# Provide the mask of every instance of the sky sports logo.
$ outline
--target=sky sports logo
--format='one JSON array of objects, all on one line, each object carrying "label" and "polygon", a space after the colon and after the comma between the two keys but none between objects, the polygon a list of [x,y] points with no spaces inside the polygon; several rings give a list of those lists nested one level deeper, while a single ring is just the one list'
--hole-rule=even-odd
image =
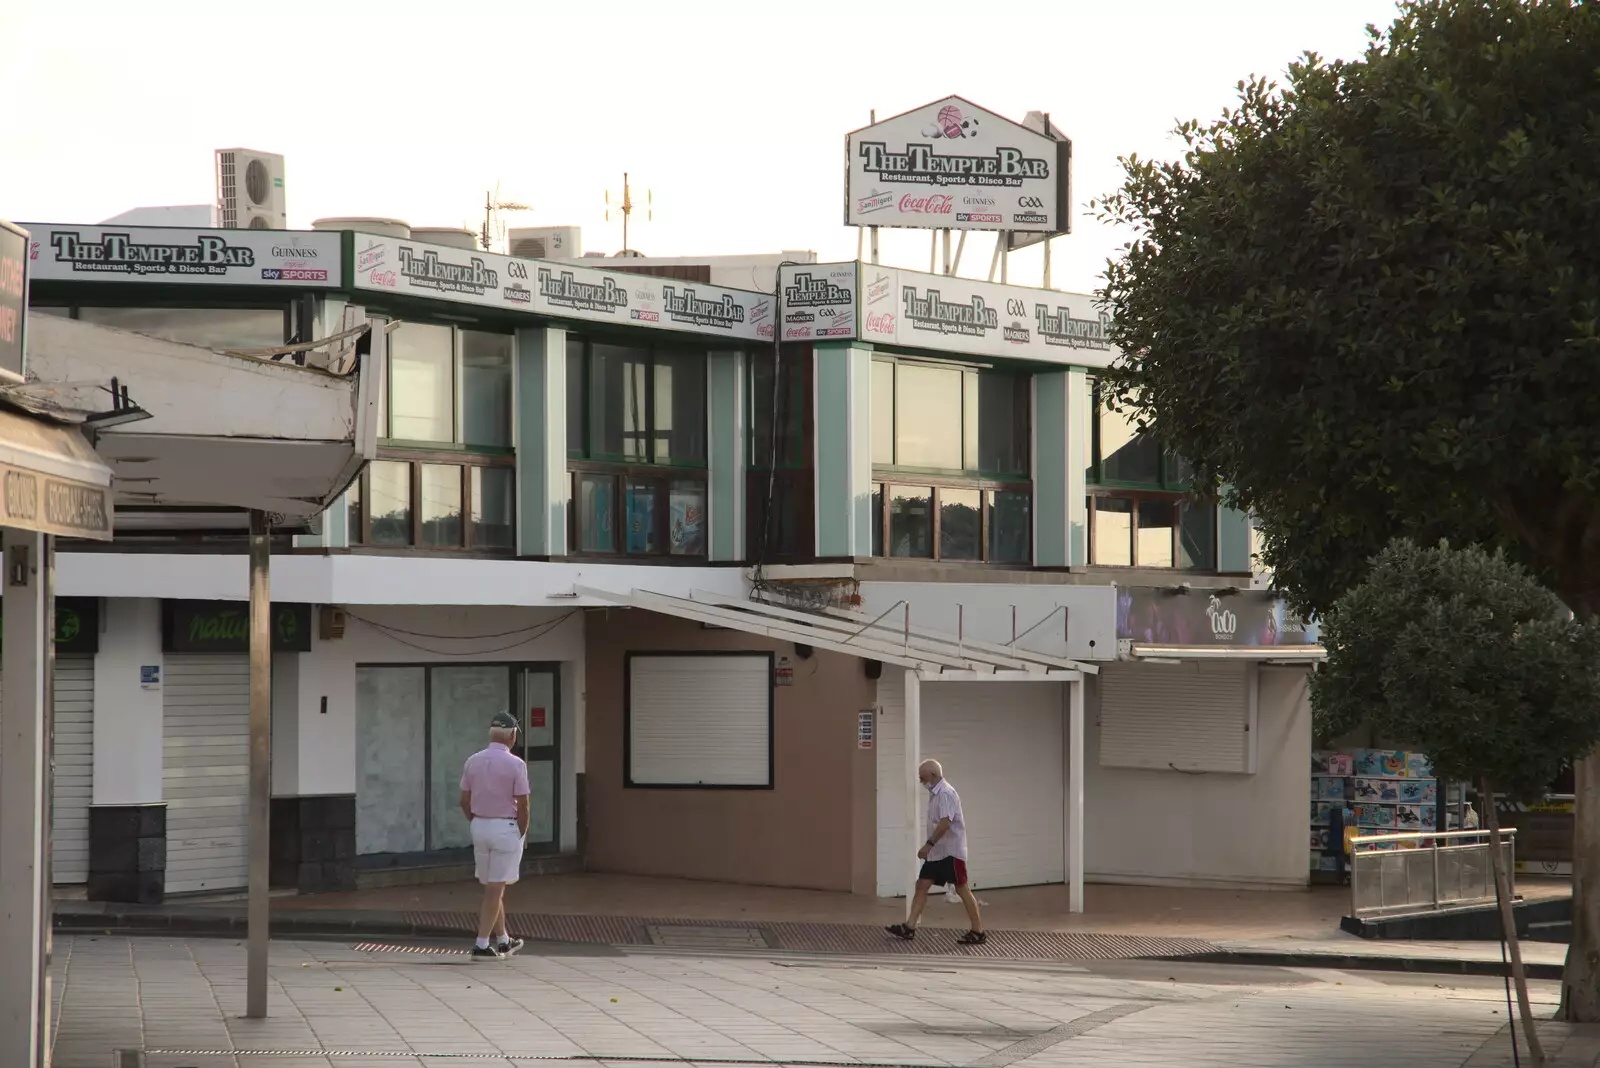
[{"label": "sky sports logo", "polygon": [[958,222],[985,223],[1001,223],[1003,220],[1001,215],[996,213],[957,213],[956,218]]},{"label": "sky sports logo", "polygon": [[262,280],[277,281],[328,281],[328,271],[321,269],[293,268],[262,268],[261,273]]}]

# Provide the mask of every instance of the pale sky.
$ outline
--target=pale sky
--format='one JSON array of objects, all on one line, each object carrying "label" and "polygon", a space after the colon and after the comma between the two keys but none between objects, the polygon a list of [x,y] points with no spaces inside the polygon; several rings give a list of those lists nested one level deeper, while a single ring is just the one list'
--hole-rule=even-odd
[{"label": "pale sky", "polygon": [[[212,149],[240,146],[285,154],[290,226],[332,215],[391,216],[418,226],[477,225],[487,188],[534,207],[506,218],[510,226],[581,225],[585,251],[620,249],[620,225],[604,222],[604,194],[631,172],[637,198],[652,190],[655,220],[638,223],[629,244],[651,256],[817,251],[824,261],[855,258],[857,231],[842,224],[844,138],[848,131],[954,93],[1013,120],[1040,109],[1074,141],[1075,232],[1055,240],[1053,282],[1058,289],[1089,292],[1124,237],[1094,221],[1086,203],[1117,185],[1119,154],[1170,157],[1178,151],[1170,130],[1180,118],[1215,118],[1249,74],[1279,75],[1301,51],[1353,58],[1364,48],[1366,23],[1387,24],[1396,14],[1393,0],[1224,0],[908,2],[545,2],[282,0],[243,5],[179,0],[1,0],[0,218],[90,223],[136,206],[213,200]],[[930,241],[926,232],[884,231],[883,262],[927,271]],[[972,234],[959,273],[974,278],[987,274],[994,237]],[[1037,248],[1013,254],[1010,281],[1037,286],[1042,260]]]}]

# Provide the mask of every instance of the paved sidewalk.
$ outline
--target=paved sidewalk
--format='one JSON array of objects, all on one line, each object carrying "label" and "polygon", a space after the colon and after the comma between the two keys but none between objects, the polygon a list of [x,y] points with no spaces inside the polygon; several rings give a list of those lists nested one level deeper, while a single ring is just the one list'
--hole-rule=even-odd
[{"label": "paved sidewalk", "polygon": [[[60,937],[53,971],[58,1004],[55,1068],[107,1068],[113,1050],[143,1050],[146,1068],[370,1068],[383,1066],[533,1065],[552,1058],[633,1068],[639,1058],[695,1065],[905,1066],[911,1068],[1055,1068],[1066,1065],[1261,1068],[1395,1064],[1413,1068],[1495,1068],[1510,1061],[1503,991],[1491,980],[1398,976],[1380,980],[1349,973],[1142,963],[1023,969],[903,963],[866,967],[794,958],[701,958],[592,949],[559,956],[525,953],[508,961],[474,966],[457,955],[371,953],[329,943],[274,942],[268,1020],[243,1020],[244,947],[232,941],[76,936]],[[1573,1036],[1551,1034],[1551,1047],[1580,1056],[1599,1047],[1582,1029]],[[1558,988],[1541,982],[1533,991],[1540,1011],[1553,1009]]]}]

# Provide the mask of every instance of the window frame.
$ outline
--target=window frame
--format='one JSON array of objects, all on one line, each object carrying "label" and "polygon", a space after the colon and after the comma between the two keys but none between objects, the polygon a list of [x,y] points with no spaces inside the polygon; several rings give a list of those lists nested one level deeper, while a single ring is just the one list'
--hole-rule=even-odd
[{"label": "window frame", "polygon": [[[709,471],[703,468],[683,468],[649,464],[616,464],[605,462],[569,460],[568,557],[601,561],[646,561],[684,565],[703,565],[709,558],[710,523],[709,506]],[[613,486],[613,526],[616,547],[611,551],[581,548],[579,478],[584,476],[610,479]],[[706,550],[698,554],[673,554],[670,547],[671,491],[673,482],[695,482],[701,487],[705,508],[704,528]],[[654,525],[653,538],[660,549],[655,552],[629,552],[626,547],[627,485],[634,481],[651,483],[655,486]]]},{"label": "window frame", "polygon": [[[482,323],[444,322],[416,319],[416,325],[448,328],[451,332],[451,394],[450,405],[452,432],[450,441],[429,441],[391,437],[393,409],[392,345],[386,346],[378,441],[380,448],[426,451],[451,451],[490,454],[514,454],[516,438],[516,410],[515,365],[518,358],[515,331],[491,328]],[[511,439],[508,445],[471,444],[465,441],[466,403],[466,372],[464,335],[467,331],[511,337],[506,420]],[[374,319],[382,319],[386,323],[395,321],[392,317],[374,314]],[[406,329],[403,324],[397,333]]]},{"label": "window frame", "polygon": [[1193,477],[1174,478],[1174,470],[1182,464],[1181,459],[1158,438],[1158,473],[1156,481],[1107,480],[1104,476],[1104,458],[1101,453],[1102,441],[1101,420],[1107,411],[1102,402],[1102,391],[1098,380],[1091,380],[1091,394],[1086,482],[1089,486],[1142,491],[1161,491],[1171,494],[1187,494],[1193,491]]},{"label": "window frame", "polygon": [[[1089,566],[1097,567],[1203,573],[1217,570],[1219,519],[1216,508],[1190,495],[1158,490],[1136,490],[1092,485],[1088,488],[1086,518],[1086,554]],[[1130,564],[1103,564],[1096,559],[1096,519],[1099,499],[1109,499],[1131,501],[1129,534]],[[1138,555],[1140,505],[1145,502],[1171,504],[1175,509],[1172,529],[1171,564],[1149,564],[1140,562]],[[1211,560],[1193,566],[1181,566],[1183,508],[1205,508],[1209,513],[1211,532]]]},{"label": "window frame", "polygon": [[[978,427],[969,428],[969,399],[965,376],[970,373],[981,379],[984,373],[1004,375],[1012,379],[1025,395],[1027,402],[1021,405],[1021,414],[1026,417],[1022,433],[1024,442],[1030,442],[1033,431],[1032,392],[1033,372],[951,360],[937,360],[874,352],[871,363],[893,366],[891,399],[888,407],[890,422],[890,442],[893,458],[890,463],[872,463],[875,479],[879,473],[915,476],[918,482],[925,476],[934,479],[962,479],[973,482],[984,481],[1032,484],[1032,447],[1023,448],[1023,462],[1029,466],[1026,470],[986,472],[977,467],[968,467],[967,446],[969,439],[979,442]],[[962,412],[961,438],[963,467],[959,469],[919,467],[901,464],[898,420],[899,370],[900,365],[960,372],[962,376],[961,404]],[[877,402],[869,387],[869,404],[875,411]],[[977,409],[979,402],[973,396],[972,407]],[[971,414],[975,420],[978,413],[974,410]]]},{"label": "window frame", "polygon": [[[347,532],[351,548],[384,553],[453,553],[501,556],[516,555],[516,498],[515,461],[513,456],[445,450],[429,450],[380,446],[375,460],[407,463],[409,468],[410,520],[410,541],[405,545],[376,545],[371,542],[371,506],[370,467],[364,468],[356,483],[359,500],[355,506],[358,514]],[[461,472],[461,544],[456,546],[432,546],[422,544],[422,509],[418,506],[421,499],[422,468],[426,465],[457,467]],[[472,509],[475,502],[470,469],[482,467],[512,470],[512,545],[507,547],[474,545],[472,532]]]},{"label": "window frame", "polygon": [[[709,353],[713,350],[690,344],[666,344],[657,339],[620,339],[604,334],[569,334],[563,360],[567,359],[572,343],[582,345],[583,353],[580,363],[581,377],[576,385],[580,396],[579,412],[582,423],[578,435],[583,447],[576,454],[570,446],[572,427],[568,426],[568,440],[563,444],[570,469],[577,463],[609,465],[614,468],[643,466],[666,470],[708,470],[711,449],[709,406],[706,387],[709,376]],[[645,392],[643,403],[645,426],[640,435],[649,444],[650,460],[607,454],[596,454],[592,439],[593,421],[591,390],[593,351],[596,344],[631,348],[646,354]],[[657,440],[661,433],[656,424],[656,387],[659,352],[693,356],[701,365],[700,390],[701,443],[704,458],[697,462],[660,462],[655,459]],[[575,386],[568,376],[566,387],[569,393]]]},{"label": "window frame", "polygon": [[[1025,568],[1032,566],[1034,555],[1033,484],[992,480],[923,479],[913,476],[893,476],[875,472],[873,483],[874,508],[880,512],[873,518],[877,528],[874,544],[885,551],[872,553],[874,559],[897,561],[919,561],[939,563],[950,566]],[[888,551],[891,545],[892,513],[888,503],[893,488],[927,489],[931,491],[931,525],[930,538],[931,554],[927,556],[896,556]],[[942,514],[941,490],[979,492],[980,532],[979,559],[944,559],[941,554]],[[1002,562],[991,561],[993,542],[990,517],[994,507],[992,493],[1026,493],[1029,503],[1025,560]],[[881,506],[876,500],[881,493]]]},{"label": "window frame", "polygon": [[[775,754],[776,732],[775,712],[776,704],[776,654],[770,651],[742,649],[713,649],[709,650],[670,650],[626,651],[623,657],[623,717],[622,776],[624,789],[732,791],[750,791],[773,790],[776,786],[776,759]],[[678,782],[654,783],[635,780],[633,768],[634,703],[632,667],[636,658],[665,659],[706,657],[760,659],[766,660],[766,781],[762,783],[700,783]]]}]

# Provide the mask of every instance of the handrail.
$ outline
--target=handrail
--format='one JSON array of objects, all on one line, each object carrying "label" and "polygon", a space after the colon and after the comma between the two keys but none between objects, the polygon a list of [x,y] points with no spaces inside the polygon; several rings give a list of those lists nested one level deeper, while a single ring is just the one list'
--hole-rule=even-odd
[{"label": "handrail", "polygon": [[[1437,832],[1399,832],[1377,835],[1356,835],[1351,838],[1352,849],[1363,844],[1397,841],[1415,841],[1445,839],[1474,838],[1486,838],[1491,832],[1487,827],[1473,830]],[[1514,827],[1498,829],[1498,833],[1503,836],[1515,835],[1518,830]]]}]

